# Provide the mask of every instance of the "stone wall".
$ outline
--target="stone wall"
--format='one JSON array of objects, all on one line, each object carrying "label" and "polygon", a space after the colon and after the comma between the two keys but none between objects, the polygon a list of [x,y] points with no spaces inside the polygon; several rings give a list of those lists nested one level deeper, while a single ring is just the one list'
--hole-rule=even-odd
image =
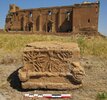
[{"label": "stone wall", "polygon": [[91,30],[98,31],[98,23],[99,7],[99,3],[90,3],[86,4],[82,3],[84,4],[76,4],[72,6],[53,7],[48,8],[44,8],[26,9],[21,9],[18,7],[14,5],[11,5],[9,12],[7,15],[6,20],[6,30],[11,31],[29,31],[38,32],[36,31],[43,32],[72,32],[90,29]]},{"label": "stone wall", "polygon": [[72,9],[74,9],[73,12],[73,31],[81,31],[85,30],[83,31],[87,30],[98,31],[98,22],[99,10],[98,12],[99,8],[99,5],[97,4],[90,4],[92,5],[88,4],[83,4],[81,5],[74,5],[76,6]]}]

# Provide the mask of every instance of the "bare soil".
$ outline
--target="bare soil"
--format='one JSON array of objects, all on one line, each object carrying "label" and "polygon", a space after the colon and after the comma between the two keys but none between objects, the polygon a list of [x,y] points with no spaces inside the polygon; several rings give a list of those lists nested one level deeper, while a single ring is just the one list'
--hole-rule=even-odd
[{"label": "bare soil", "polygon": [[[22,62],[13,63],[5,64],[6,63],[2,64],[1,62],[0,67],[0,100],[52,100],[54,99],[50,99],[36,98],[38,99],[25,98],[24,95],[25,93],[46,94],[50,94],[48,93],[55,94],[63,94],[65,93],[70,94],[68,93],[72,94],[72,99],[64,99],[67,100],[97,100],[96,97],[99,92],[107,92],[107,59],[97,57],[93,56],[89,56],[91,57],[83,57],[81,58],[81,62],[82,66],[84,66],[86,74],[85,78],[84,76],[83,86],[82,88],[74,90],[61,91],[51,90],[25,90],[21,89],[20,82],[18,78],[17,73],[18,69],[23,66]],[[57,98],[56,100],[58,100]],[[61,100],[60,98],[59,100]]]}]

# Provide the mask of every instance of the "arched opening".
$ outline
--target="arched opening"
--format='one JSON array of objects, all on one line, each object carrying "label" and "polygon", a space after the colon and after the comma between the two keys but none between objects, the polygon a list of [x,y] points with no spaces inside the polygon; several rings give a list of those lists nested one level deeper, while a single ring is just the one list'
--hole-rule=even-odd
[{"label": "arched opening", "polygon": [[48,11],[48,15],[52,15],[52,12],[50,11]]},{"label": "arched opening", "polygon": [[88,23],[90,23],[90,19],[88,19]]},{"label": "arched opening", "polygon": [[[67,11],[64,13],[66,17],[65,17],[63,22],[59,27],[59,32],[68,32],[68,33],[72,31],[73,24],[72,26],[73,23],[72,20],[73,18],[71,17],[73,17],[72,13],[74,12],[71,11]],[[60,18],[60,17],[59,16],[59,18]]]},{"label": "arched opening", "polygon": [[30,22],[28,24],[28,31],[33,31],[33,24],[34,23]]},{"label": "arched opening", "polygon": [[51,21],[50,20],[47,24],[47,32],[52,32],[52,28],[53,24],[52,26],[53,22]]},{"label": "arched opening", "polygon": [[30,12],[29,17],[32,17],[32,12]]},{"label": "arched opening", "polygon": [[21,21],[21,31],[25,30],[24,29],[23,25],[24,27],[24,18],[22,16]]},{"label": "arched opening", "polygon": [[70,21],[71,12],[69,11],[65,13],[67,13],[67,21]]}]

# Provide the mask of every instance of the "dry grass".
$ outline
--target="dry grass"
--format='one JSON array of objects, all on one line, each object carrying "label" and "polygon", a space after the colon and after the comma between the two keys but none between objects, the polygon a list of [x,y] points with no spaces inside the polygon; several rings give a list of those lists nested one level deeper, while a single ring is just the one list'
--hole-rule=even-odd
[{"label": "dry grass", "polygon": [[97,98],[97,100],[107,100],[107,93],[105,92],[101,93],[98,93]]},{"label": "dry grass", "polygon": [[22,51],[26,44],[29,43],[37,41],[54,41],[69,42],[76,42],[78,43],[81,50],[81,54],[84,55],[88,56],[89,55],[93,55],[101,57],[106,57],[107,59],[107,38],[93,37],[89,38],[88,36],[88,38],[83,36],[63,36],[47,35],[38,35],[32,34],[34,35],[29,35],[13,34],[15,35],[11,34],[5,34],[7,33],[3,34],[1,32],[0,37],[0,57],[4,57],[2,56],[9,54],[10,56],[10,54],[14,56],[18,56],[17,57],[21,56]]}]

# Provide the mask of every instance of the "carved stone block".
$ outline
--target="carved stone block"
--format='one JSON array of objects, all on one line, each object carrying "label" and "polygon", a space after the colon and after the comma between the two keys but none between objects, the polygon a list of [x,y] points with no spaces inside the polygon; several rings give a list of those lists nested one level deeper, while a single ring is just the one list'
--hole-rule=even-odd
[{"label": "carved stone block", "polygon": [[48,89],[70,89],[79,88],[81,85],[82,87],[82,80],[81,76],[85,75],[84,74],[84,70],[80,65],[79,61],[80,55],[80,51],[78,45],[75,43],[66,43],[48,42],[37,42],[26,45],[26,46],[23,52],[23,59],[24,65],[19,71],[19,77],[22,83],[22,88],[27,89]]}]

